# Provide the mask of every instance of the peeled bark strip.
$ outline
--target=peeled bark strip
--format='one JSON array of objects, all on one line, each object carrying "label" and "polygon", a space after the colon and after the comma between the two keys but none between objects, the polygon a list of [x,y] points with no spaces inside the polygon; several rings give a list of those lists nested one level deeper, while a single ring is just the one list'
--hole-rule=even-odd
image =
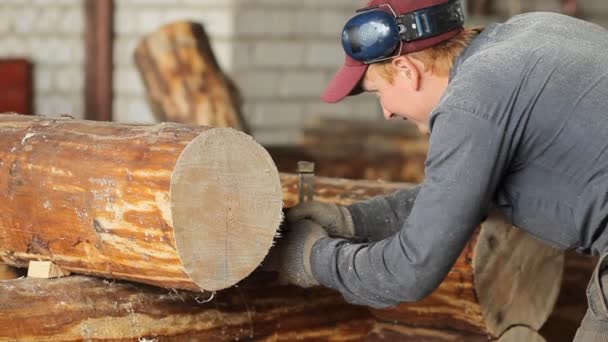
[{"label": "peeled bark strip", "polygon": [[243,131],[247,131],[240,109],[239,96],[236,88],[220,68],[212,51],[208,37],[202,25],[191,22],[181,21],[166,25],[142,39],[135,51],[135,62],[144,82],[151,107],[159,120],[218,127],[231,127]]},{"label": "peeled bark strip", "polygon": [[0,115],[0,226],[0,258],[14,266],[26,267],[30,260],[52,261],[67,271],[135,281],[171,288],[217,290],[231,286],[250,274],[260,263],[268,252],[281,219],[281,192],[278,173],[268,153],[244,133],[226,128],[193,127],[175,124],[145,125],[130,125],[74,120],[55,120],[13,115]]},{"label": "peeled bark strip", "polygon": [[319,288],[307,290],[295,287],[277,286],[268,275],[261,274],[247,280],[237,287],[220,292],[209,303],[207,294],[195,294],[190,292],[174,291],[124,282],[116,282],[81,276],[50,280],[24,279],[0,282],[0,340],[37,341],[82,341],[101,340],[124,341],[150,340],[163,341],[234,341],[238,340],[273,341],[317,341],[321,340],[360,341],[372,329],[373,319],[367,309],[346,304],[335,291]]},{"label": "peeled bark strip", "polygon": [[[552,248],[505,222],[496,212],[478,228],[442,284],[429,296],[420,302],[404,304],[394,309],[373,311],[380,320],[436,328],[448,328],[499,337],[505,330],[514,325],[525,325],[534,330],[539,330],[553,309],[560,287],[564,262],[563,253]],[[405,184],[331,179],[315,177],[315,200],[345,205],[374,196],[387,193],[409,186]],[[281,174],[285,206],[291,206],[297,203],[297,176]]]}]

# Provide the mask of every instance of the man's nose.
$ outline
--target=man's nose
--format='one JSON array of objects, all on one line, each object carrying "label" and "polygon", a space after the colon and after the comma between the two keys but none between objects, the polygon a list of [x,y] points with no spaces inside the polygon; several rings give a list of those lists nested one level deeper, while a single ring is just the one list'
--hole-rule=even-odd
[{"label": "man's nose", "polygon": [[390,111],[387,110],[383,108],[383,114],[386,120],[390,120],[396,115]]}]

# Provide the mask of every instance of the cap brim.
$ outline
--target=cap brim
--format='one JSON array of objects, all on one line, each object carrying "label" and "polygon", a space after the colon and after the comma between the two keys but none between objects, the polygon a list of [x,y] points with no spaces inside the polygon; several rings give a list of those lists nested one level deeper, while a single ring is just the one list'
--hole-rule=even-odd
[{"label": "cap brim", "polygon": [[357,86],[365,74],[368,65],[363,64],[361,65],[344,65],[335,75],[332,80],[322,93],[321,98],[324,102],[331,103],[336,103],[343,99],[350,94],[354,95],[362,92],[361,88]]}]

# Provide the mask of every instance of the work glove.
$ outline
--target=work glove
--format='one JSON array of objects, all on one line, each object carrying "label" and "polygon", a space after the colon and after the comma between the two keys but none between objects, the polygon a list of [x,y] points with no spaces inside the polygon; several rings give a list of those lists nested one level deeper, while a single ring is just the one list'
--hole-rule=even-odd
[{"label": "work glove", "polygon": [[289,223],[294,223],[303,220],[310,220],[322,226],[329,235],[333,237],[347,238],[351,238],[355,236],[355,230],[352,217],[349,211],[346,207],[333,204],[314,201],[300,203],[296,206],[289,209],[286,214],[286,218]]},{"label": "work glove", "polygon": [[301,220],[288,226],[281,231],[281,236],[275,241],[276,245],[271,249],[262,266],[262,269],[268,271],[275,271],[279,273],[279,282],[282,284],[291,284],[302,287],[311,287],[320,284],[314,277],[311,268],[311,252],[314,244],[321,239],[329,237],[322,227],[316,223],[308,220]]}]

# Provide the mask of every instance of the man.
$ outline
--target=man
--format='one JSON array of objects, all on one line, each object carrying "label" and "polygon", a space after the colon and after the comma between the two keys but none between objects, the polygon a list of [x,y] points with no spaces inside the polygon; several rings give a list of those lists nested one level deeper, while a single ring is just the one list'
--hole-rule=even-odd
[{"label": "man", "polygon": [[[347,61],[321,96],[327,102],[336,102],[362,91],[376,93],[386,119],[405,118],[431,134],[424,181],[419,187],[344,207],[313,202],[295,207],[286,215],[291,227],[278,242],[279,267],[282,277],[297,285],[304,286],[319,284],[339,290],[349,302],[376,307],[385,307],[422,299],[440,284],[491,205],[498,207],[512,223],[551,245],[605,256],[608,239],[608,98],[608,32],[598,26],[559,14],[531,13],[517,16],[502,24],[491,25],[482,30],[465,30],[457,0],[373,0],[368,5],[373,8],[362,11],[346,24],[342,38]],[[588,289],[589,309],[577,334],[577,341],[608,340],[608,313],[605,293],[608,280],[605,264],[608,259],[603,256]]]}]

